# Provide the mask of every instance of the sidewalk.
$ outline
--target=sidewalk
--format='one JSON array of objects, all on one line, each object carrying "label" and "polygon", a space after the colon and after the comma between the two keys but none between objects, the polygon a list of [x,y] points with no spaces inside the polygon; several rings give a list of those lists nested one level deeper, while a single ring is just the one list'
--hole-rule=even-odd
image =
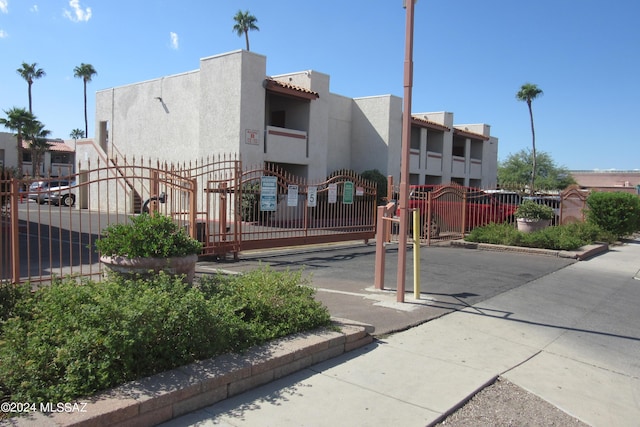
[{"label": "sidewalk", "polygon": [[599,426],[633,426],[640,420],[640,334],[637,329],[640,319],[640,281],[634,279],[640,267],[640,245],[637,241],[611,250],[586,262],[578,262],[486,300],[408,330],[383,337],[369,345],[164,424],[168,426],[206,425],[261,426],[379,426],[386,425],[423,426],[436,422],[500,375],[590,425]]}]

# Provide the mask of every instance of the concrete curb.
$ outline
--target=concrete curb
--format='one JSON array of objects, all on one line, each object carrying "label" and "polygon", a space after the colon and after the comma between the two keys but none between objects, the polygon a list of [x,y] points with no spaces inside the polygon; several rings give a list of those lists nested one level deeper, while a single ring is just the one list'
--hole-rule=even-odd
[{"label": "concrete curb", "polygon": [[462,240],[455,240],[450,243],[452,246],[470,249],[475,249],[510,252],[517,252],[556,257],[575,259],[581,261],[608,251],[610,246],[606,243],[601,243],[584,246],[575,251],[552,250],[546,249],[532,248],[491,244],[470,242]]},{"label": "concrete curb", "polygon": [[333,319],[340,331],[325,329],[294,335],[253,348],[243,354],[227,354],[174,369],[157,375],[132,382],[89,398],[66,412],[51,413],[35,412],[23,417],[6,420],[13,426],[153,426],[215,403],[371,343],[374,338],[367,332],[372,327],[341,319]]}]

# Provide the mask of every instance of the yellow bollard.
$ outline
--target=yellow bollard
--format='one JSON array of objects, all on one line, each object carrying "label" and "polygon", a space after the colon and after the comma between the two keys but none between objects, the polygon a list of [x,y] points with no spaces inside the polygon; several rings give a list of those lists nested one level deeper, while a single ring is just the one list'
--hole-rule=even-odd
[{"label": "yellow bollard", "polygon": [[414,298],[418,300],[420,299],[420,213],[419,209],[415,209],[413,213],[413,250],[414,260],[413,264],[414,282]]}]

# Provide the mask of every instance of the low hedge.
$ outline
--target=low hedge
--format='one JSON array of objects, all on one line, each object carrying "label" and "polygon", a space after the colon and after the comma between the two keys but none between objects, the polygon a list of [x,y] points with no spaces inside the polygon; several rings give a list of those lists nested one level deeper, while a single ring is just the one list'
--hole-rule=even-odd
[{"label": "low hedge", "polygon": [[513,246],[539,248],[557,250],[575,250],[583,246],[599,241],[613,242],[613,236],[592,223],[575,223],[549,227],[530,233],[519,232],[513,224],[503,223],[501,224],[491,224],[473,229],[465,238],[466,241],[481,243],[497,244]]},{"label": "low hedge", "polygon": [[33,293],[20,293],[13,306],[3,308],[7,320],[1,325],[0,348],[0,390],[4,391],[0,400],[31,402],[70,401],[123,383],[227,352],[242,351],[253,345],[293,333],[329,325],[330,316],[326,308],[313,299],[315,291],[307,286],[299,273],[262,270],[238,277],[208,276],[192,287],[162,273],[151,280],[133,280],[111,277],[101,282],[88,281],[81,284],[70,278],[58,281]]}]

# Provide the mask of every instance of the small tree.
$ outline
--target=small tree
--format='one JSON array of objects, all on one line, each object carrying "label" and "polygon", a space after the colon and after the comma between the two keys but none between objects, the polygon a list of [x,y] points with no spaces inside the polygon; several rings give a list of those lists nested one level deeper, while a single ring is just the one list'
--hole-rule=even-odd
[{"label": "small tree", "polygon": [[381,205],[385,202],[387,195],[387,179],[377,168],[372,170],[367,170],[361,173],[361,177],[375,183],[377,188],[377,205]]},{"label": "small tree", "polygon": [[25,138],[28,142],[32,158],[32,177],[38,176],[38,175],[44,154],[48,151],[51,145],[48,141],[48,138],[50,134],[49,130],[45,129],[43,124],[36,120],[25,127]]},{"label": "small tree", "polygon": [[18,169],[22,174],[22,148],[23,136],[25,129],[32,125],[32,123],[36,120],[35,116],[24,108],[13,107],[12,109],[4,111],[7,116],[6,118],[0,118],[0,124],[9,129],[16,132],[17,140]]},{"label": "small tree", "polygon": [[[516,184],[522,187],[525,183],[529,183],[533,153],[529,150],[524,149],[516,153],[511,154],[502,162],[498,165],[498,181],[502,187],[510,187]],[[537,188],[548,190],[562,190],[571,185],[576,183],[568,169],[563,166],[558,166],[547,152],[539,152],[537,156],[537,164],[538,171]],[[524,188],[518,188],[520,191]]]},{"label": "small tree", "polygon": [[630,235],[637,231],[640,231],[640,199],[637,195],[621,192],[596,192],[591,193],[586,201],[588,209],[586,212],[587,221],[592,223],[620,238]]}]

